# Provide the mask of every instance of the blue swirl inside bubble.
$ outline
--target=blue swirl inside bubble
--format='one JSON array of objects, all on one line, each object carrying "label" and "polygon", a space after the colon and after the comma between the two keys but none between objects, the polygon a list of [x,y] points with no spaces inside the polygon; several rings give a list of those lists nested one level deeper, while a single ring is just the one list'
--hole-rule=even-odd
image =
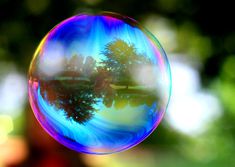
[{"label": "blue swirl inside bubble", "polygon": [[69,148],[80,152],[92,154],[105,154],[117,152],[125,150],[141,142],[158,126],[165,112],[169,99],[171,87],[171,80],[169,64],[165,53],[157,40],[146,30],[142,28],[132,19],[116,14],[104,14],[95,15],[83,14],[74,16],[62,22],[52,29],[43,39],[37,49],[32,60],[29,71],[29,97],[32,108],[37,119],[44,129],[56,140]]}]

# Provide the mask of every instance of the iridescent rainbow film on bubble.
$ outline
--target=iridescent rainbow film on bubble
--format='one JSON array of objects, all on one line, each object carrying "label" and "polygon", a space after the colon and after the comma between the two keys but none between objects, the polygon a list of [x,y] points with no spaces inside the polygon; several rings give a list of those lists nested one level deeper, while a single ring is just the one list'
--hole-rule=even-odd
[{"label": "iridescent rainbow film on bubble", "polygon": [[50,135],[60,143],[70,148],[79,152],[94,154],[104,154],[117,152],[125,150],[137,144],[142,141],[157,127],[161,120],[166,109],[169,100],[171,87],[171,81],[170,70],[166,55],[159,43],[148,31],[140,27],[138,23],[132,19],[116,14],[108,13],[98,14],[99,15],[83,14],[74,16],[62,22],[53,28],[44,38],[41,42],[36,51],[30,66],[28,85],[30,102],[35,115],[42,126]]}]

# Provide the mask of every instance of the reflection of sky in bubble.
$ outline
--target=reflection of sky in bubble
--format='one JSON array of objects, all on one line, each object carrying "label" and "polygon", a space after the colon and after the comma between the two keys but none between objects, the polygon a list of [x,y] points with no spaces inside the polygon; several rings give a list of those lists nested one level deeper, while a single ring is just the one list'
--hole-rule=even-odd
[{"label": "reflection of sky in bubble", "polygon": [[[69,57],[78,52],[84,56],[93,56],[98,62],[101,58],[101,51],[106,44],[117,38],[121,39],[128,43],[133,43],[140,53],[144,53],[148,52],[147,56],[153,60],[151,61],[162,61],[159,51],[154,48],[157,46],[153,46],[153,42],[146,38],[146,34],[140,29],[127,24],[122,20],[108,16],[103,16],[95,17],[86,15],[82,15],[79,17],[75,16],[63,22],[63,26],[57,26],[48,34],[47,41],[56,41],[62,44],[65,48],[69,48],[65,52],[65,56]],[[154,59],[152,58],[158,55],[160,59]],[[160,47],[160,51],[162,51]],[[73,28],[78,27],[80,28]]]},{"label": "reflection of sky in bubble", "polygon": [[145,139],[157,126],[161,120],[167,105],[169,99],[170,89],[170,76],[169,67],[165,53],[154,37],[148,32],[138,26],[136,22],[128,18],[117,15],[109,14],[102,15],[80,15],[69,18],[58,25],[47,34],[40,44],[31,63],[29,74],[29,91],[30,103],[37,118],[45,130],[58,141],[64,145],[74,150],[85,153],[100,154],[110,153],[125,150],[137,144]]}]

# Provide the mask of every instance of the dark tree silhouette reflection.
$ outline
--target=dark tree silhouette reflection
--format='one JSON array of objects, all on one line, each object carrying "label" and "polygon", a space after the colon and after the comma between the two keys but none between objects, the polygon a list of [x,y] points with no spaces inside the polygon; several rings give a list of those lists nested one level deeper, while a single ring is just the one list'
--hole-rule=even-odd
[{"label": "dark tree silhouette reflection", "polygon": [[92,76],[95,72],[94,68],[95,62],[91,57],[87,57],[84,64],[84,57],[75,55],[66,63],[65,71],[59,74],[52,79],[46,79],[41,81],[41,93],[44,98],[52,105],[59,109],[63,110],[67,118],[70,118],[79,123],[83,123],[91,119],[96,109],[92,105],[96,103],[98,95],[94,93],[94,84],[92,84]]}]

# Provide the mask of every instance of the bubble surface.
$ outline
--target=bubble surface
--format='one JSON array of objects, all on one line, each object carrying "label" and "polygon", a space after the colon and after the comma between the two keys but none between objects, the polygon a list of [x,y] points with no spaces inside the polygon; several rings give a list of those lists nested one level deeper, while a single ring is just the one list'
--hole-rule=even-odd
[{"label": "bubble surface", "polygon": [[103,13],[98,15],[86,14],[82,14],[71,17],[55,26],[43,39],[39,45],[30,64],[28,86],[30,103],[36,117],[39,122],[46,131],[58,142],[75,151],[92,154],[105,154],[123,151],[136,145],[145,139],[159,124],[164,114],[169,100],[171,89],[171,77],[169,64],[165,52],[155,37],[149,32],[143,28],[134,20],[128,17],[117,14],[109,13]]}]

